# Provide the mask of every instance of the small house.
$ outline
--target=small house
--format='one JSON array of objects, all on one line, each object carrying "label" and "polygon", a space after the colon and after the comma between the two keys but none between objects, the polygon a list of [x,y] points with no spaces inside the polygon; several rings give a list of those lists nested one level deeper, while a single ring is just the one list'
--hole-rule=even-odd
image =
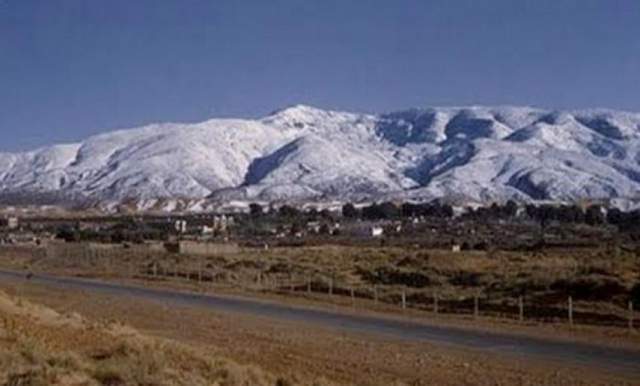
[{"label": "small house", "polygon": [[371,237],[379,237],[383,236],[384,232],[384,230],[382,227],[378,226],[374,226],[370,228],[370,233]]},{"label": "small house", "polygon": [[186,233],[187,229],[187,222],[184,220],[177,220],[174,225],[176,232],[181,233]]}]

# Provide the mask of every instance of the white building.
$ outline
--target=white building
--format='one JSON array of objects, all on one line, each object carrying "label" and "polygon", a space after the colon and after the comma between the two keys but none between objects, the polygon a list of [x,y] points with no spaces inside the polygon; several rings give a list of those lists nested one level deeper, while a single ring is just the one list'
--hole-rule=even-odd
[{"label": "white building", "polygon": [[213,221],[212,227],[214,231],[223,232],[227,230],[229,226],[233,226],[234,222],[234,218],[231,216],[227,216],[223,214],[223,215],[218,216],[214,216]]},{"label": "white building", "polygon": [[187,229],[187,222],[184,220],[177,220],[174,225],[175,229],[178,233],[186,233]]},{"label": "white building", "polygon": [[17,217],[9,217],[7,220],[7,227],[10,229],[17,229],[19,226],[19,221]]},{"label": "white building", "polygon": [[382,227],[376,226],[374,226],[370,228],[370,235],[373,237],[380,237],[384,234],[384,230]]}]

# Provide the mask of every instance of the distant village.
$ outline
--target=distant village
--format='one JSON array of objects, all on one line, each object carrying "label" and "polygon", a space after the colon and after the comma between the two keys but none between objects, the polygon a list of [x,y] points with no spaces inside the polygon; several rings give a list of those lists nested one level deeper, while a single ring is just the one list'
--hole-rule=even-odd
[{"label": "distant village", "polygon": [[470,250],[535,248],[541,244],[566,243],[591,245],[595,240],[612,239],[614,234],[622,233],[633,239],[640,226],[640,212],[624,212],[598,205],[523,205],[511,201],[483,207],[456,207],[435,202],[425,204],[388,202],[360,205],[347,203],[334,210],[326,209],[319,210],[312,206],[296,207],[288,205],[275,206],[253,203],[243,213],[213,213],[174,215],[123,215],[67,218],[3,216],[0,220],[0,244],[13,245],[84,242],[129,245],[155,244],[170,252],[194,254],[210,254],[214,251],[238,246],[260,248],[283,245],[289,246],[322,244],[327,243],[377,245],[409,244],[427,248],[445,248],[453,251]]}]

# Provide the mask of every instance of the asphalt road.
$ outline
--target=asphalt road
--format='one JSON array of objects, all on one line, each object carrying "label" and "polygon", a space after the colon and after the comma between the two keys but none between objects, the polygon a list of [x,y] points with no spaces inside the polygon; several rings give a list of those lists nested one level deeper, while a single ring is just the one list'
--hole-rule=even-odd
[{"label": "asphalt road", "polygon": [[[268,302],[247,298],[231,297],[220,295],[204,295],[174,291],[146,288],[75,278],[60,277],[37,274],[30,278],[30,282],[67,289],[75,289],[90,292],[165,302],[180,305],[204,307],[215,311],[236,313],[304,323],[340,330],[364,333],[416,342],[422,341],[438,345],[445,345],[495,353],[521,360],[531,360],[552,362],[556,365],[560,364],[585,366],[591,369],[640,379],[640,347],[635,351],[626,349],[600,346],[583,343],[565,342],[513,335],[506,333],[484,332],[445,326],[436,326],[375,316],[361,316],[333,311],[312,309]],[[0,281],[11,282],[27,281],[25,274],[0,270]]]}]

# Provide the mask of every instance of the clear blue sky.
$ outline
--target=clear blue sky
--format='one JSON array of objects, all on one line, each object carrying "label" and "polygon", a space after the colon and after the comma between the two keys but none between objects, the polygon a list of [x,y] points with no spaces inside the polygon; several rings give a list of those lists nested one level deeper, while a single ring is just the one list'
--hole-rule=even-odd
[{"label": "clear blue sky", "polygon": [[497,104],[530,105],[553,108],[604,107],[640,111],[640,0],[289,0],[0,0],[0,150],[26,149],[48,143],[74,141],[102,131],[160,121],[197,121],[216,116],[258,117],[286,105],[301,103],[327,108],[374,112],[429,105]]}]

